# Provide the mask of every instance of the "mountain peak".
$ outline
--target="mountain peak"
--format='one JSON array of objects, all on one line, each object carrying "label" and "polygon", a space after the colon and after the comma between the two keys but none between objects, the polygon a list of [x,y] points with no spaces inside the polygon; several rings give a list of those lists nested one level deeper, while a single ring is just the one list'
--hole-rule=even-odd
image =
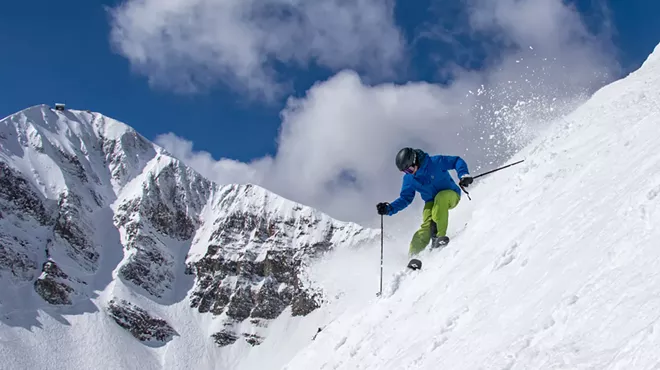
[{"label": "mountain peak", "polygon": [[[220,319],[210,332],[195,331],[194,340],[220,346],[248,345],[257,347],[266,337],[268,323],[282,316],[305,316],[323,305],[323,288],[306,277],[306,264],[329,250],[357,245],[376,238],[378,232],[354,224],[337,221],[311,208],[276,195],[257,185],[243,184],[218,185],[210,181],[123,123],[98,113],[38,105],[18,112],[0,121],[0,315],[5,325],[18,326],[25,322],[35,323],[38,311],[55,312],[66,310],[76,316],[80,307],[92,307],[147,346],[160,346],[176,340],[178,333],[190,333],[180,320],[200,321],[209,316]],[[155,338],[146,331],[162,330]],[[52,333],[63,330],[53,323]]]}]

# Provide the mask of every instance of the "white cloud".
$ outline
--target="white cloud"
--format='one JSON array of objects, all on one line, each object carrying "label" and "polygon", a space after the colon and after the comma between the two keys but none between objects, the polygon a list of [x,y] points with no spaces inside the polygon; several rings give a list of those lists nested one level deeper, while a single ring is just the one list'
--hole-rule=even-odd
[{"label": "white cloud", "polygon": [[130,60],[135,69],[148,76],[152,83],[187,91],[208,87],[221,80],[238,90],[266,99],[276,97],[286,89],[287,83],[279,80],[276,71],[277,63],[291,64],[304,67],[313,62],[332,69],[358,68],[380,76],[391,76],[403,56],[404,42],[393,21],[393,3],[389,0],[358,0],[354,1],[332,0],[129,0],[112,11],[112,42],[116,50]]},{"label": "white cloud", "polygon": [[[500,41],[506,40],[506,49],[491,50],[490,64],[484,70],[470,71],[454,67],[452,84],[444,86],[418,82],[399,85],[391,84],[367,85],[355,73],[346,70],[310,88],[306,96],[289,100],[282,112],[282,127],[276,156],[243,166],[244,171],[226,171],[227,165],[237,165],[226,160],[215,161],[206,154],[194,152],[191,146],[181,146],[172,141],[165,147],[179,148],[181,157],[218,182],[255,182],[291,199],[316,207],[337,218],[367,223],[376,219],[375,204],[380,201],[393,201],[398,195],[401,178],[394,165],[395,154],[403,146],[421,147],[433,154],[460,155],[466,159],[473,173],[497,164],[525,141],[536,126],[564,112],[585,97],[584,93],[602,85],[616,66],[607,49],[607,37],[589,34],[576,11],[558,0],[471,0],[469,13],[471,32],[488,32]],[[421,218],[417,211],[409,211],[406,218],[415,223]],[[411,209],[418,210],[422,203],[418,197]],[[237,173],[250,175],[236,178]]]},{"label": "white cloud", "polygon": [[257,184],[262,182],[262,175],[271,165],[271,160],[268,156],[249,163],[245,163],[226,158],[222,158],[218,160],[214,159],[211,154],[207,152],[194,150],[192,142],[180,137],[173,133],[159,135],[154,139],[155,143],[166,149],[171,155],[182,160],[188,165],[204,176],[220,184],[237,183],[253,183]]}]

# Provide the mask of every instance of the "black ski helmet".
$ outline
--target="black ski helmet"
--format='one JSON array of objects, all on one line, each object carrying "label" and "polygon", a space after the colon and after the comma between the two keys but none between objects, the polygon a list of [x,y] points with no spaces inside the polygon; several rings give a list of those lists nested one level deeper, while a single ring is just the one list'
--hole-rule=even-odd
[{"label": "black ski helmet", "polygon": [[403,171],[411,166],[418,164],[417,158],[417,154],[415,150],[407,147],[402,149],[397,153],[396,158],[396,165],[399,170]]}]

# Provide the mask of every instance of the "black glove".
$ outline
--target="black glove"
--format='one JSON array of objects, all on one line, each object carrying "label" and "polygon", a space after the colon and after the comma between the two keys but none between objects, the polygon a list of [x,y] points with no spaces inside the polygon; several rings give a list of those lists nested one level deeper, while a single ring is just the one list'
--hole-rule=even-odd
[{"label": "black glove", "polygon": [[384,215],[388,214],[390,207],[391,207],[389,203],[385,202],[382,202],[377,204],[377,210],[379,215]]},{"label": "black glove", "polygon": [[467,174],[460,179],[459,185],[463,187],[467,187],[473,182],[473,178]]}]

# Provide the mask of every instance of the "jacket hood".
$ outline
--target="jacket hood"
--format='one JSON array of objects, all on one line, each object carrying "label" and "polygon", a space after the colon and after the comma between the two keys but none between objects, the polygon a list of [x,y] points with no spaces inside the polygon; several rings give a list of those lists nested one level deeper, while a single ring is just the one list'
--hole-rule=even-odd
[{"label": "jacket hood", "polygon": [[425,160],[428,156],[428,154],[422,150],[420,149],[415,149],[415,153],[416,153],[420,168],[423,165]]},{"label": "jacket hood", "polygon": [[425,166],[427,158],[429,157],[427,153],[424,151],[420,149],[415,149],[415,153],[416,153],[419,165],[419,169],[418,171],[422,169]]}]

